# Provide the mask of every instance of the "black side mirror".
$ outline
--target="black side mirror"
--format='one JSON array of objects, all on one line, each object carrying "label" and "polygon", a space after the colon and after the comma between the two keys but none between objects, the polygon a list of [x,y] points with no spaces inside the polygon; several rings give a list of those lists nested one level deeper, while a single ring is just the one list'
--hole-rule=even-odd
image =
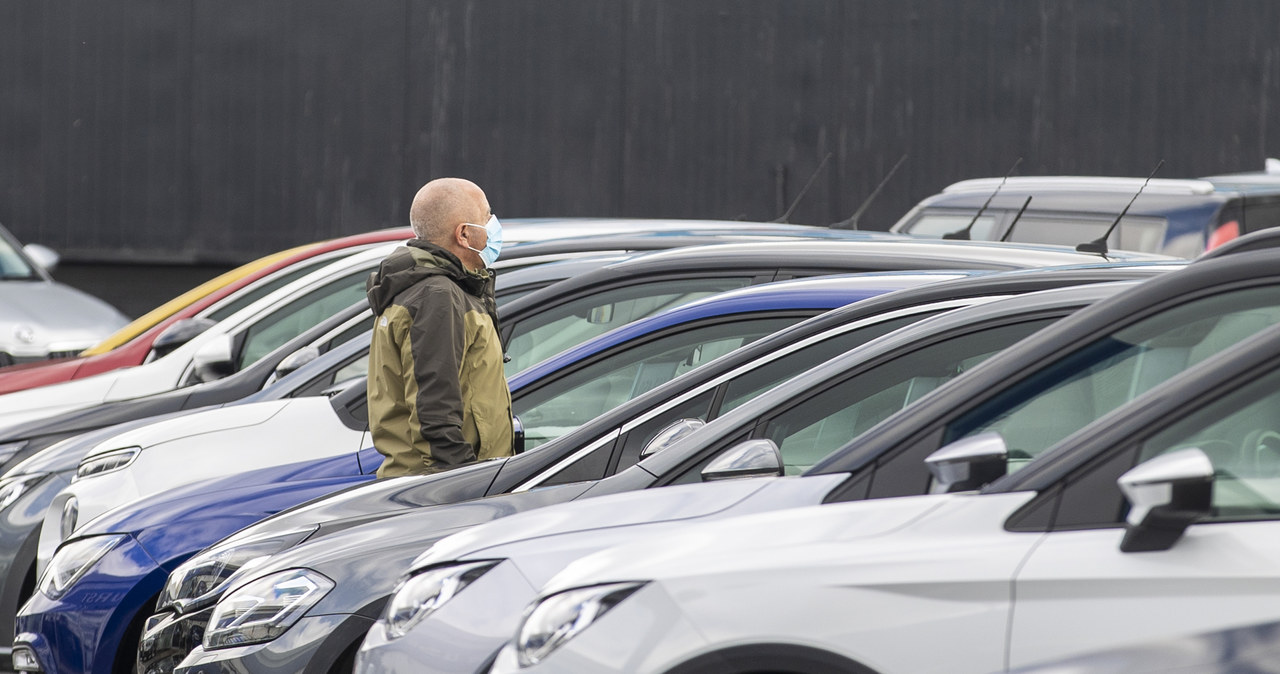
[{"label": "black side mirror", "polygon": [[513,425],[513,454],[522,454],[525,450],[525,433],[523,425],[517,416],[513,415],[512,419]]},{"label": "black side mirror", "polygon": [[164,329],[152,342],[151,350],[155,358],[160,358],[170,353],[216,324],[216,321],[206,318],[189,318],[176,321]]},{"label": "black side mirror", "polygon": [[784,475],[784,466],[780,452],[775,443],[767,439],[752,439],[734,446],[710,462],[701,472],[702,481],[711,481],[756,477],[779,476]]},{"label": "black side mirror", "polygon": [[975,490],[1005,475],[1008,467],[1008,451],[1002,437],[996,432],[987,432],[958,440],[934,452],[924,460],[934,479],[929,493],[950,493]]},{"label": "black side mirror", "polygon": [[1131,505],[1126,521],[1126,532],[1120,547],[1124,553],[1167,550],[1180,538],[1191,523],[1211,513],[1214,472],[1212,463],[1205,453],[1197,448],[1189,448],[1156,457],[1137,466],[1120,476],[1117,483]]}]

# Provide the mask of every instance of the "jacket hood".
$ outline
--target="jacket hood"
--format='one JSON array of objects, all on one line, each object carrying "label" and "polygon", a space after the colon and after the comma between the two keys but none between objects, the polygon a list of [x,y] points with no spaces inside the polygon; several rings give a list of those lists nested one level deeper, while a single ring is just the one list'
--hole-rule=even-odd
[{"label": "jacket hood", "polygon": [[454,254],[439,246],[420,239],[411,239],[402,247],[396,248],[369,277],[366,286],[368,301],[375,314],[380,314],[392,304],[397,295],[429,276],[443,275],[448,277],[467,293],[481,298],[492,297],[492,275],[487,271],[473,273],[467,272],[461,262]]}]

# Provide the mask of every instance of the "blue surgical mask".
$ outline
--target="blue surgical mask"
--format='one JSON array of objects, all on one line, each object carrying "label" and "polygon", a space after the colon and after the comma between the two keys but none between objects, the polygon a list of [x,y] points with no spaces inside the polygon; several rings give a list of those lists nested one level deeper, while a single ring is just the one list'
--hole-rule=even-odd
[{"label": "blue surgical mask", "polygon": [[484,250],[466,247],[478,253],[485,264],[486,268],[491,267],[499,257],[503,242],[502,227],[496,215],[492,215],[484,227],[469,223],[463,223],[467,226],[485,229],[487,236],[487,242]]}]

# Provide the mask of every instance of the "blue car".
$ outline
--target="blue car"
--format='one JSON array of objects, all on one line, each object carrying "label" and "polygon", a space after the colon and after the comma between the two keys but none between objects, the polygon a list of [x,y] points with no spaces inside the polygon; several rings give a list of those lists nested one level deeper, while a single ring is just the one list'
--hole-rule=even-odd
[{"label": "blue car", "polygon": [[[169,572],[191,555],[239,529],[286,508],[372,479],[381,458],[372,448],[361,453],[200,483],[158,494],[113,511],[84,526],[59,548],[42,577],[39,589],[17,616],[13,659],[27,671],[107,673],[132,669],[138,637]],[[718,295],[626,325],[512,377],[513,410],[519,417],[533,420],[526,428],[528,446],[548,440],[591,418],[596,410],[562,404],[566,393],[596,388],[602,412],[744,344],[828,310],[896,290],[958,277],[957,273],[917,272],[808,279],[756,286]],[[492,473],[482,464],[445,473],[459,494],[469,494],[467,475],[483,481],[479,496],[493,483]],[[364,388],[357,384],[334,396],[335,404],[360,405]],[[563,458],[530,451],[516,459],[550,468]]]}]

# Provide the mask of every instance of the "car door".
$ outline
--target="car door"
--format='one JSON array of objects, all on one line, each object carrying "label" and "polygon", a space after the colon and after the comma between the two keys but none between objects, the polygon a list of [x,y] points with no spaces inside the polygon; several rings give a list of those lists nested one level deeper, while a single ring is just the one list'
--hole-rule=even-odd
[{"label": "car door", "polygon": [[[1071,653],[1106,648],[1124,643],[1205,631],[1277,618],[1280,608],[1280,371],[1273,371],[1208,401],[1195,401],[1176,414],[1166,414],[1167,424],[1126,441],[1062,480],[1052,529],[1034,549],[1016,575],[1014,608],[1010,632],[1009,665],[1014,667]],[[1135,463],[1192,446],[1201,449],[1214,465],[1213,515],[1192,525],[1169,549],[1144,552],[1121,552],[1125,503],[1114,480]]]}]

